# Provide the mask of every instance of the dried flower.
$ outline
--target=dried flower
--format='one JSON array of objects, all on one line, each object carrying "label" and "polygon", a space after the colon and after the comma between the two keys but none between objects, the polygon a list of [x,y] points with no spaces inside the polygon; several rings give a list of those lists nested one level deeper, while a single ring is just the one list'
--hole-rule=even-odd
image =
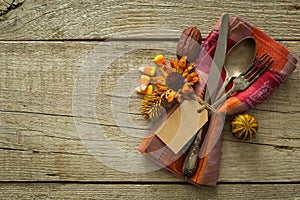
[{"label": "dried flower", "polygon": [[[170,66],[157,64],[162,74],[162,76],[152,78],[156,87],[156,91],[160,92],[165,94],[165,96],[169,103],[176,99],[180,104],[182,100],[182,96],[185,98],[190,99],[191,95],[195,93],[192,87],[195,83],[199,81],[198,74],[194,70],[194,64],[186,62],[187,57],[185,56],[179,60],[175,60],[171,59],[170,62]],[[161,60],[161,54],[160,56]]]}]

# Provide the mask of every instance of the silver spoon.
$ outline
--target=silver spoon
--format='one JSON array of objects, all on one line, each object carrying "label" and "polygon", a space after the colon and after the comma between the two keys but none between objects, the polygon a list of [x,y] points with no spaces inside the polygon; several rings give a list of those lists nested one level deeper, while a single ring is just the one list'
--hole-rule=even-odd
[{"label": "silver spoon", "polygon": [[240,74],[244,72],[252,65],[255,58],[256,52],[256,42],[254,38],[252,37],[246,37],[234,45],[229,51],[225,59],[224,68],[226,72],[226,78],[215,99],[218,100],[225,90],[226,87],[232,78],[238,77]]},{"label": "silver spoon", "polygon": [[[226,78],[223,84],[216,97],[216,100],[218,100],[225,90],[226,87],[231,79],[238,76],[242,73],[248,70],[251,65],[252,65],[255,58],[256,52],[256,43],[254,37],[246,37],[234,45],[227,54],[225,61],[224,66],[226,73]],[[196,137],[189,150],[183,164],[182,171],[184,178],[187,179],[191,177],[197,169],[198,165],[200,145],[202,139],[201,139],[203,128],[202,128],[197,132]]]}]

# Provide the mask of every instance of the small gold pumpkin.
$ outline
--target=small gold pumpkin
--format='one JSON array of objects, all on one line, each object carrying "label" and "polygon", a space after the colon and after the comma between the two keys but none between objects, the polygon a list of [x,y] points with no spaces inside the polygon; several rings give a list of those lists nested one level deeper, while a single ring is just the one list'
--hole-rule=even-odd
[{"label": "small gold pumpkin", "polygon": [[235,117],[231,123],[231,130],[233,135],[239,139],[240,139],[243,141],[250,139],[257,133],[258,127],[258,123],[255,117],[246,113],[242,114],[240,114]]}]

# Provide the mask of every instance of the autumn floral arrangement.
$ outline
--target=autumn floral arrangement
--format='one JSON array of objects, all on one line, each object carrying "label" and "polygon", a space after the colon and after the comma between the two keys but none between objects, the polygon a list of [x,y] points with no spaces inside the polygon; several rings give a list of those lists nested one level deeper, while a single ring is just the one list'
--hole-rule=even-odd
[{"label": "autumn floral arrangement", "polygon": [[[163,55],[159,55],[154,58],[154,63],[158,66],[145,66],[138,68],[144,75],[141,76],[140,86],[136,88],[136,91],[145,95],[141,105],[141,114],[146,120],[150,120],[159,118],[163,112],[175,102],[180,103],[186,99],[192,99],[196,98],[195,95],[194,86],[201,80],[195,70],[195,66],[191,61],[195,60],[198,53],[199,53],[201,45],[201,32],[195,27],[190,27],[183,32],[178,44],[177,59],[170,59],[169,65]],[[160,76],[155,76],[158,67]],[[197,42],[197,44],[193,45],[189,44]]]},{"label": "autumn floral arrangement", "polygon": [[[147,92],[143,100],[141,107],[141,112],[143,116],[146,120],[150,120],[154,118],[158,118],[163,113],[162,109],[167,109],[167,106],[171,104],[174,100],[181,104],[183,99],[189,99],[193,98],[194,91],[193,90],[193,85],[199,81],[199,75],[195,72],[195,68],[193,63],[187,63],[187,57],[185,56],[180,59],[170,59],[170,65],[167,65],[166,61],[162,54],[155,57],[154,61],[157,65],[162,75],[154,77],[142,76],[141,79],[141,86],[137,88],[137,91],[142,92],[140,93]],[[143,68],[140,70],[144,72],[150,71]],[[152,71],[155,71],[154,67],[152,67]]]}]

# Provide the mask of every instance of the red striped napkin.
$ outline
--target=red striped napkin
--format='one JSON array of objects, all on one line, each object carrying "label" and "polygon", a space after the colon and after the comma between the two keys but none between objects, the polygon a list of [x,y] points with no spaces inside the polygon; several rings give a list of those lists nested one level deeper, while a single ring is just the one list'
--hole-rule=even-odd
[{"label": "red striped napkin", "polygon": [[[284,47],[256,27],[246,22],[239,17],[231,17],[227,51],[237,42],[245,37],[251,36],[256,39],[257,51],[257,58],[266,52],[275,60],[270,69],[268,70],[246,90],[241,92],[236,93],[225,101],[226,102],[218,107],[218,111],[231,115],[242,112],[262,102],[268,98],[277,87],[279,87],[296,68],[297,59]],[[194,175],[187,181],[197,185],[206,185],[215,186],[217,182],[219,167],[219,163],[221,155],[221,136],[224,118],[213,114],[210,119],[210,123],[200,150],[198,168]],[[175,154],[154,134],[154,129],[150,134],[141,144],[139,149],[143,154],[151,159],[173,175],[179,178],[183,179],[181,170],[186,154],[185,155],[186,148],[182,149],[179,153]],[[220,19],[212,31],[208,36],[202,45],[202,49],[195,63],[197,72],[203,80],[207,80],[208,75],[216,46],[218,37],[218,32],[220,25]],[[204,93],[205,84],[201,84],[195,91],[201,98]],[[177,108],[175,107],[169,111],[170,115]]]}]

